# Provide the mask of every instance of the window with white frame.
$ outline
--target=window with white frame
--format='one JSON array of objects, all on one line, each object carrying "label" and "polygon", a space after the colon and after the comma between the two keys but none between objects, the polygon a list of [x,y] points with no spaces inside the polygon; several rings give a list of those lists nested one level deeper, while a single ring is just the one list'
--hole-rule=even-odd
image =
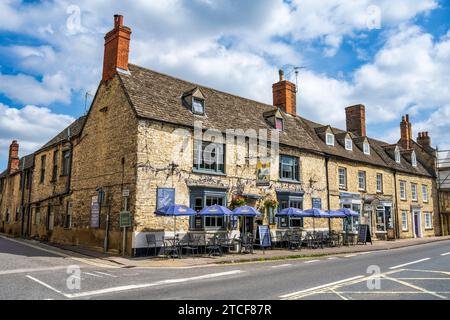
[{"label": "window with white frame", "polygon": [[432,221],[432,216],[431,212],[424,212],[425,222],[425,228],[427,229],[431,229],[433,228]]},{"label": "window with white frame", "polygon": [[346,138],[345,141],[345,149],[351,151],[353,150],[353,144],[351,139],[350,138]]},{"label": "window with white frame", "polygon": [[411,155],[411,162],[413,167],[417,167],[417,158],[415,152],[413,151]]},{"label": "window with white frame", "polygon": [[366,172],[364,171],[359,171],[358,174],[358,186],[359,190],[364,191],[366,190]]},{"label": "window with white frame", "polygon": [[427,185],[422,185],[422,198],[423,202],[428,202],[428,189]]},{"label": "window with white frame", "polygon": [[417,188],[417,184],[413,183],[411,185],[411,189],[412,199],[413,201],[417,201],[418,199]]},{"label": "window with white frame", "polygon": [[330,146],[334,146],[334,135],[331,133],[327,133],[326,136],[326,144]]},{"label": "window with white frame", "polygon": [[193,97],[192,104],[192,112],[196,114],[203,115],[205,112],[205,101],[202,99],[197,98]]},{"label": "window with white frame", "polygon": [[401,161],[400,151],[398,147],[395,149],[395,161],[398,163],[402,162]]},{"label": "window with white frame", "polygon": [[347,187],[347,172],[346,168],[344,168],[340,167],[338,170],[339,188],[344,189]]},{"label": "window with white frame", "polygon": [[195,140],[194,145],[194,163],[193,170],[200,171],[216,173],[225,173],[225,145],[221,144],[203,141]]},{"label": "window with white frame", "polygon": [[369,155],[370,155],[370,145],[367,143],[365,143],[364,142],[363,147],[364,154]]},{"label": "window with white frame", "polygon": [[408,215],[407,211],[404,211],[403,209],[402,214],[402,231],[407,231],[408,229]]},{"label": "window with white frame", "polygon": [[400,199],[402,200],[406,200],[406,182],[404,181],[400,181]]},{"label": "window with white frame", "polygon": [[378,193],[382,193],[383,191],[383,175],[381,173],[377,173],[376,178],[376,190]]}]

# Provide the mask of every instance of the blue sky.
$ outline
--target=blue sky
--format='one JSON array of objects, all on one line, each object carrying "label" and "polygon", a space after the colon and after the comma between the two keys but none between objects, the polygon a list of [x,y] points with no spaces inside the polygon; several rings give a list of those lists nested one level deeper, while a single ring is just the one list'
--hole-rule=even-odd
[{"label": "blue sky", "polygon": [[104,34],[112,27],[114,13],[125,15],[125,24],[133,29],[130,58],[131,62],[211,87],[271,104],[271,84],[277,80],[279,67],[290,75],[294,66],[302,66],[299,78],[298,113],[312,120],[345,128],[345,107],[357,103],[366,104],[368,134],[393,143],[399,138],[399,124],[402,114],[410,113],[413,124],[414,136],[419,131],[429,131],[434,145],[450,150],[450,63],[450,1],[426,0],[334,0],[259,0],[172,0],[150,1],[140,0],[115,2],[79,0],[30,1],[2,0],[0,4],[0,169],[5,167],[10,140],[18,139],[22,156],[34,151],[76,118],[84,114],[86,92],[94,95],[101,76]]}]

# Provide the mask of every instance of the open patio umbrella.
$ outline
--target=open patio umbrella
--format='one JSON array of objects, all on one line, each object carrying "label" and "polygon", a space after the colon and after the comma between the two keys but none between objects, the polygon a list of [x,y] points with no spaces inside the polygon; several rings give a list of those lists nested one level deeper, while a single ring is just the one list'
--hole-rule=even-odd
[{"label": "open patio umbrella", "polygon": [[233,212],[227,208],[223,206],[217,205],[211,205],[213,206],[206,207],[199,212],[199,215],[208,216],[229,216],[233,214]]},{"label": "open patio umbrella", "polygon": [[[233,216],[241,216],[245,218],[246,217],[251,217],[262,216],[260,215],[262,214],[253,207],[249,206],[241,206],[236,208],[235,208],[232,213]],[[243,231],[245,235],[246,229],[246,224],[244,220],[243,227]]]},{"label": "open patio umbrella", "polygon": [[155,211],[156,216],[172,216],[174,219],[174,236],[175,238],[176,226],[176,217],[179,216],[192,216],[196,215],[196,211],[184,205],[179,205],[176,204],[172,205],[168,205],[160,208]]},{"label": "open patio umbrella", "polygon": [[327,212],[320,209],[314,208],[306,210],[303,212],[308,215],[306,216],[313,217],[313,228],[315,232],[315,218],[330,218],[330,216]]},{"label": "open patio umbrella", "polygon": [[305,217],[305,216],[304,212],[300,209],[291,207],[283,209],[281,211],[275,214],[275,217],[281,217],[285,216],[290,217]]},{"label": "open patio umbrella", "polygon": [[359,213],[348,208],[342,208],[336,211],[338,211],[344,213],[346,216],[355,217],[359,216]]}]

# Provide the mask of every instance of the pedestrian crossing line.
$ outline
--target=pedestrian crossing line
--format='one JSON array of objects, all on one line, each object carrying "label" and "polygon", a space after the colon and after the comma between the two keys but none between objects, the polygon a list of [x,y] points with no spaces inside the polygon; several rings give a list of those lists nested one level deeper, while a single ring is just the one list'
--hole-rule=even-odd
[{"label": "pedestrian crossing line", "polygon": [[88,272],[84,272],[84,274],[89,275],[95,277],[103,278],[103,276],[96,274]]},{"label": "pedestrian crossing line", "polygon": [[93,271],[97,274],[108,276],[113,278],[117,278],[117,276],[107,273],[98,271]]}]

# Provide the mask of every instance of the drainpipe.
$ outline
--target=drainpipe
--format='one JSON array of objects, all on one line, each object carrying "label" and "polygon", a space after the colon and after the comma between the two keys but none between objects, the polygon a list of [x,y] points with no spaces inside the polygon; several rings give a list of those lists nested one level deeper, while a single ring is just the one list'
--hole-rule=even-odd
[{"label": "drainpipe", "polygon": [[32,180],[33,175],[34,169],[33,170],[34,164],[33,166],[29,171],[29,185],[28,192],[27,211],[27,236],[30,237],[31,235],[31,228],[32,224],[31,221],[32,217],[31,210],[31,196],[32,184],[33,178]]},{"label": "drainpipe", "polygon": [[[325,160],[326,176],[326,180],[327,198],[327,208],[329,212],[331,210],[330,199],[331,198],[330,195],[329,176],[329,157],[326,157]],[[331,232],[331,219],[328,219],[329,232],[330,230]]]},{"label": "drainpipe", "polygon": [[397,173],[398,172],[394,171],[394,183],[395,201],[395,226],[396,238],[398,239],[400,238],[399,219],[398,220],[399,216],[398,199],[397,186],[396,181],[397,183]]},{"label": "drainpipe", "polygon": [[25,181],[25,176],[26,176],[24,171],[25,159],[24,157],[22,165],[21,182],[21,200],[20,204],[21,220],[21,237],[23,237],[24,233],[24,219],[25,215],[24,208],[24,199]]}]

